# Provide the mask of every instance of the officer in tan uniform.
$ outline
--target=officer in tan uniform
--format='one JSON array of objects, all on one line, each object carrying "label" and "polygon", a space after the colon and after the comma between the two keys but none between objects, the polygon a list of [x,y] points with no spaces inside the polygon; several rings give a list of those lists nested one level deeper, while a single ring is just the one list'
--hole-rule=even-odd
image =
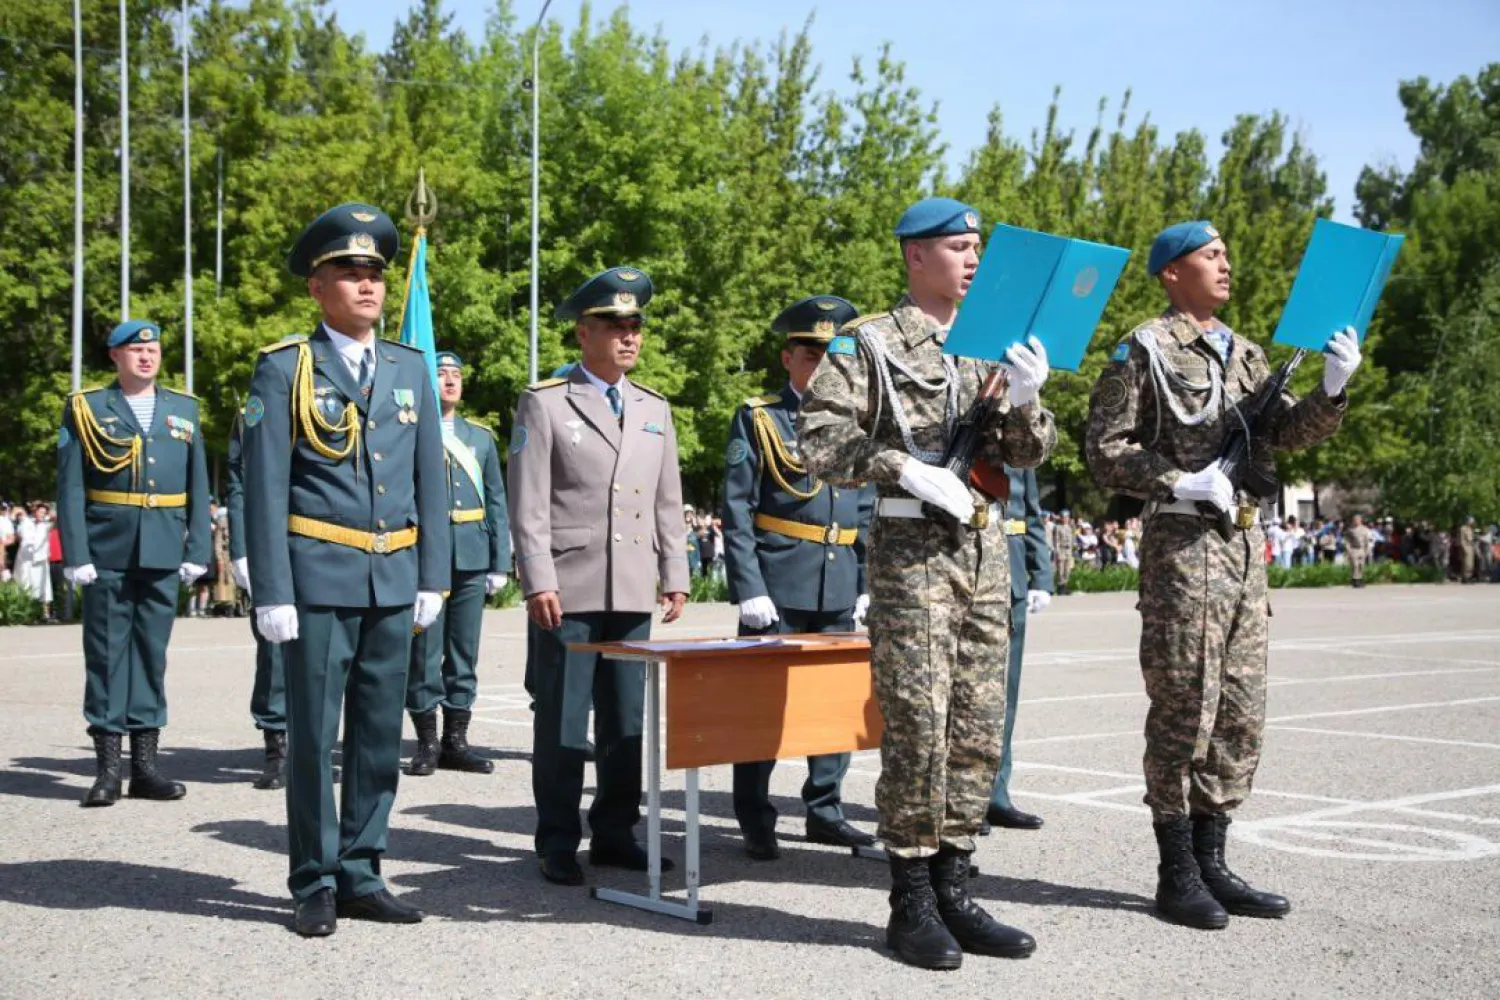
[{"label": "officer in tan uniform", "polygon": [[508,495],[518,574],[528,613],[528,661],[535,702],[533,784],[538,816],[535,843],[547,881],[578,886],[584,877],[575,855],[582,836],[580,812],[590,706],[595,716],[597,791],[589,813],[591,863],[645,871],[648,857],[632,833],[640,817],[644,666],[569,651],[569,644],[647,639],[658,603],[668,623],[679,618],[689,590],[675,432],[670,407],[662,396],[628,379],[642,348],[642,311],[654,291],[648,277],[638,269],[617,266],[589,279],[558,308],[558,318],[574,321],[582,362],[566,376],[531,385],[519,401],[509,448]]}]

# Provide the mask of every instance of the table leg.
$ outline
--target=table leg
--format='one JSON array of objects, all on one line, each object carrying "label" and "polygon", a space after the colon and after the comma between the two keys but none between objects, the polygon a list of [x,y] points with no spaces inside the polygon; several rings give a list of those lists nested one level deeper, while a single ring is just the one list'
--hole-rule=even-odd
[{"label": "table leg", "polygon": [[688,907],[694,910],[698,909],[700,876],[699,799],[699,772],[697,768],[688,768],[685,774],[686,850],[685,873]]}]

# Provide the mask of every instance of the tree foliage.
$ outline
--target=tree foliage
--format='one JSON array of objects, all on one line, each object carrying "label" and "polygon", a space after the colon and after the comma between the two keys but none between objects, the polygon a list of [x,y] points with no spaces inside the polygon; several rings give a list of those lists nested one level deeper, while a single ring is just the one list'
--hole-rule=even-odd
[{"label": "tree foliage", "polygon": [[[840,67],[837,90],[824,80],[805,25],[768,41],[674,50],[660,33],[641,32],[622,7],[602,15],[586,6],[571,27],[549,21],[535,40],[501,0],[477,38],[457,30],[440,0],[416,0],[379,54],[342,29],[323,0],[201,0],[193,5],[191,73],[195,374],[211,448],[224,440],[259,346],[314,324],[313,304],[283,264],[299,227],[335,202],[358,199],[382,205],[398,219],[421,168],[440,201],[428,258],[439,341],[473,365],[465,406],[504,436],[528,372],[532,44],[539,42],[541,110],[539,370],[544,374],[576,352],[551,309],[586,277],[607,265],[640,265],[657,284],[639,378],[673,400],[689,496],[714,500],[730,415],[740,401],[783,380],[769,321],[791,299],[822,291],[845,295],[867,312],[888,307],[901,290],[900,257],[889,231],[903,207],[927,193],[955,193],[995,220],[1126,246],[1135,251],[1080,374],[1059,373],[1046,391],[1064,432],[1045,476],[1061,502],[1098,502],[1079,456],[1088,389],[1117,340],[1164,304],[1144,265],[1149,240],[1167,223],[1208,216],[1229,236],[1235,267],[1235,297],[1225,317],[1236,329],[1267,344],[1314,220],[1332,211],[1317,161],[1280,114],[1242,116],[1215,142],[1195,130],[1165,137],[1129,97],[1100,101],[1098,123],[1083,135],[1059,127],[1062,93],[1027,142],[1011,137],[997,104],[983,145],[954,157],[936,128],[935,105],[907,82],[897,46]],[[0,20],[0,261],[0,326],[11,347],[5,377],[10,405],[0,409],[0,485],[27,493],[49,493],[54,425],[67,389],[71,312],[73,71],[69,4],[5,4]],[[1410,175],[1370,171],[1361,183],[1363,219],[1413,233],[1400,278],[1417,272],[1408,297],[1383,307],[1377,358],[1395,371],[1410,369],[1421,345],[1480,267],[1470,250],[1497,231],[1495,68],[1446,90],[1418,81],[1401,88],[1424,158]],[[183,280],[177,0],[131,0],[132,314],[154,317],[168,330],[167,370],[182,371]],[[94,384],[110,377],[102,339],[119,317],[118,32],[115,4],[85,4],[86,206],[85,365]],[[1380,479],[1413,434],[1414,395],[1387,389],[1387,373],[1376,363],[1360,374],[1345,434],[1286,466],[1290,474],[1356,483]],[[223,158],[223,284],[214,283],[215,187]],[[406,259],[390,271],[386,335],[396,335]]]}]

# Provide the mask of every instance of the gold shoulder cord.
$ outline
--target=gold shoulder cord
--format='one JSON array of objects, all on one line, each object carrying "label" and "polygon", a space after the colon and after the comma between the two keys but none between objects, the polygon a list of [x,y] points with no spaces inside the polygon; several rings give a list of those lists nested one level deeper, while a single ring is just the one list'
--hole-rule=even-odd
[{"label": "gold shoulder cord", "polygon": [[[315,403],[312,350],[308,343],[302,342],[297,345],[298,357],[292,388],[292,441],[294,445],[299,430],[316,452],[329,460],[340,461],[355,453],[357,463],[361,437],[358,410],[354,402],[348,402],[338,423],[330,423]],[[327,444],[323,436],[343,433],[348,437],[341,450]]]},{"label": "gold shoulder cord", "polygon": [[799,478],[808,474],[805,466],[788,452],[770,415],[765,409],[758,407],[753,410],[753,425],[762,470],[769,466],[772,477],[781,489],[798,500],[811,500],[821,491],[823,484],[815,479],[815,487],[809,492],[798,490],[789,483],[783,473],[783,469]]},{"label": "gold shoulder cord", "polygon": [[[128,440],[108,435],[99,424],[92,410],[81,393],[73,396],[70,403],[78,439],[90,464],[97,470],[105,474],[114,474],[130,467],[132,479],[132,492],[139,487],[141,440],[138,435],[132,435]],[[110,449],[120,449],[116,453]]]}]

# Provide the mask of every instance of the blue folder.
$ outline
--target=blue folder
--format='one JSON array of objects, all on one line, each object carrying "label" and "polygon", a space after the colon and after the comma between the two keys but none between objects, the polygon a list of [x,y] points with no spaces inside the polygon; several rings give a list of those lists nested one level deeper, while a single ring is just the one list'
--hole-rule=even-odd
[{"label": "blue folder", "polygon": [[996,226],[944,347],[945,353],[1000,362],[1008,349],[1033,333],[1045,345],[1051,368],[1077,371],[1104,309],[1130,254],[1126,249],[1003,225]]},{"label": "blue folder", "polygon": [[1382,233],[1320,219],[1316,224],[1273,339],[1277,343],[1322,352],[1336,332],[1352,326],[1363,344],[1372,315],[1404,239],[1403,235]]}]

